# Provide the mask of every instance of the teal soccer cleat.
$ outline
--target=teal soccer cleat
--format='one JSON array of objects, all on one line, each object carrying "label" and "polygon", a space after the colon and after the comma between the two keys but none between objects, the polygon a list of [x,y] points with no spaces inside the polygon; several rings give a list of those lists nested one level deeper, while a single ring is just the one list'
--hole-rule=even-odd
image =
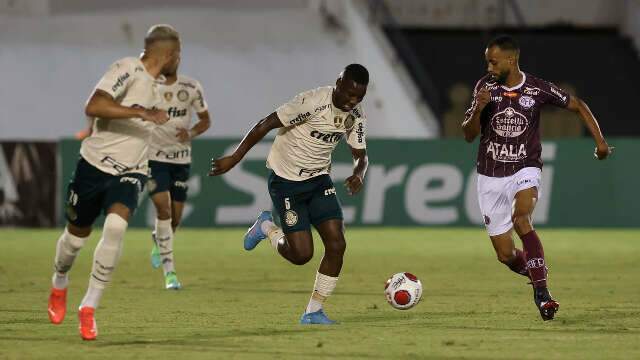
[{"label": "teal soccer cleat", "polygon": [[162,262],[159,249],[157,245],[155,237],[156,237],[155,232],[153,232],[152,235],[153,246],[151,252],[151,264],[154,269],[155,269],[159,268],[162,264]]},{"label": "teal soccer cleat", "polygon": [[165,288],[168,290],[180,290],[182,287],[181,283],[178,280],[177,276],[175,272],[168,272],[165,276]]},{"label": "teal soccer cleat", "polygon": [[262,231],[261,226],[264,221],[269,221],[273,222],[273,218],[270,211],[262,211],[257,219],[253,225],[248,230],[244,237],[244,249],[248,251],[254,249],[263,239],[267,238],[267,234]]},{"label": "teal soccer cleat", "polygon": [[301,316],[300,320],[300,324],[305,324],[303,325],[312,324],[331,325],[337,323],[334,321],[329,319],[322,309],[312,313],[306,313]]}]

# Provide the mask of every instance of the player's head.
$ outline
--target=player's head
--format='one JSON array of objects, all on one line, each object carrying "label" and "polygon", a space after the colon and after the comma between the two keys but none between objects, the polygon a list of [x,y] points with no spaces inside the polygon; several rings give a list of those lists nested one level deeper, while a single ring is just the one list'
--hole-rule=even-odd
[{"label": "player's head", "polygon": [[501,35],[496,37],[489,42],[485,51],[485,58],[488,66],[487,71],[498,83],[503,83],[511,72],[515,71],[519,71],[518,63],[520,50],[518,44],[515,39],[507,35]]},{"label": "player's head", "polygon": [[367,69],[363,66],[359,64],[350,64],[341,72],[339,77],[336,82],[336,86],[332,98],[334,106],[343,111],[350,111],[362,101],[366,93],[369,80],[369,74]]},{"label": "player's head", "polygon": [[174,75],[177,71],[180,61],[180,52],[181,50],[179,33],[170,25],[166,24],[157,24],[150,27],[145,37],[145,53],[163,59],[167,59],[166,65],[162,68],[161,73],[164,75]]}]

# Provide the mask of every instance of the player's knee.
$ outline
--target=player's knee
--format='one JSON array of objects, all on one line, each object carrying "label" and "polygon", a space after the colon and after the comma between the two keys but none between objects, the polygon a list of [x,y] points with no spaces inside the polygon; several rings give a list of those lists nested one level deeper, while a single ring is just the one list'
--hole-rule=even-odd
[{"label": "player's knee", "polygon": [[346,242],[342,237],[342,239],[330,242],[326,244],[325,249],[325,253],[330,256],[337,257],[342,257],[344,254],[346,250]]},{"label": "player's knee", "polygon": [[164,220],[171,219],[171,211],[169,207],[161,206],[159,207],[157,207],[157,218],[160,220]]},{"label": "player's knee", "polygon": [[504,264],[510,264],[515,258],[515,253],[512,251],[504,251],[498,250],[496,253],[498,261]]},{"label": "player's knee", "polygon": [[530,219],[528,214],[514,214],[512,217],[512,221],[515,228],[519,235],[520,234],[525,231],[531,227]]},{"label": "player's knee", "polygon": [[294,256],[292,260],[292,263],[296,265],[303,265],[307,263],[312,259],[313,255],[313,249],[301,249],[297,251],[296,251]]}]

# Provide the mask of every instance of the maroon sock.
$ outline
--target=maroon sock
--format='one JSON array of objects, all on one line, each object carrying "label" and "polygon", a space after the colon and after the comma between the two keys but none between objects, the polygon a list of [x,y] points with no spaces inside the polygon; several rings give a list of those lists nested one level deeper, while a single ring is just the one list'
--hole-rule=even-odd
[{"label": "maroon sock", "polygon": [[542,244],[535,231],[533,230],[530,232],[521,236],[524,250],[524,256],[526,260],[528,272],[534,288],[539,288],[546,287],[546,269]]},{"label": "maroon sock", "polygon": [[527,262],[525,258],[524,254],[522,250],[515,248],[515,258],[509,263],[507,265],[512,271],[516,273],[524,276],[529,277],[529,274],[527,268]]}]

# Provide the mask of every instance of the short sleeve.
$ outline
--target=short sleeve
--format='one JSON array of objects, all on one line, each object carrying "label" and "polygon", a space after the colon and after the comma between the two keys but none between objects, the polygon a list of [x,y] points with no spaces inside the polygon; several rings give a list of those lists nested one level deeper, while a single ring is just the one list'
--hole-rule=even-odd
[{"label": "short sleeve", "polygon": [[551,104],[562,108],[566,108],[569,104],[570,99],[570,95],[565,91],[554,84],[546,81],[542,81],[541,85],[541,89],[543,93],[544,103]]},{"label": "short sleeve", "polygon": [[95,88],[106,92],[112,96],[115,99],[124,94],[132,81],[133,77],[133,68],[131,62],[127,59],[123,59],[113,63],[105,74],[101,78]]},{"label": "short sleeve", "polygon": [[313,91],[307,91],[296,96],[286,103],[277,108],[276,112],[282,124],[286,127],[291,126],[310,120],[315,115],[314,113],[317,106]]},{"label": "short sleeve", "polygon": [[359,107],[352,112],[357,116],[355,119],[354,124],[352,128],[348,133],[346,142],[353,148],[356,149],[366,149],[366,118],[362,110],[363,109]]},{"label": "short sleeve", "polygon": [[195,109],[196,113],[200,113],[204,112],[208,110],[208,104],[207,104],[204,96],[204,92],[201,84],[197,81],[195,81],[195,89],[196,95],[193,99],[191,105],[194,109]]}]

